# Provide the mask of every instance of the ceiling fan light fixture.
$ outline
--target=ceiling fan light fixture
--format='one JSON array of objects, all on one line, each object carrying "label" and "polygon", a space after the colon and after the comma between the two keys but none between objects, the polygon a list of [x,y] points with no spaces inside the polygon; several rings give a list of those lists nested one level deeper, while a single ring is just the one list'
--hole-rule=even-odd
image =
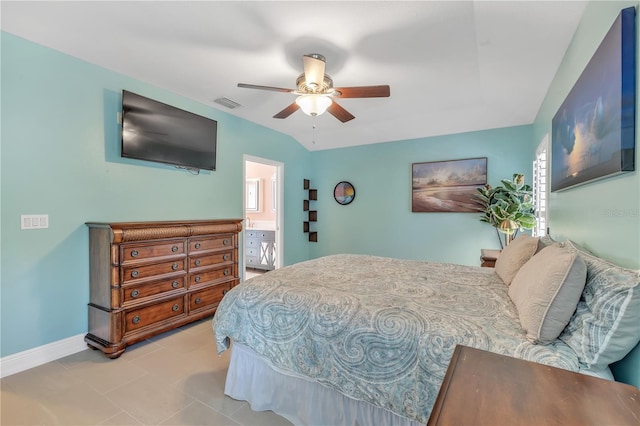
[{"label": "ceiling fan light fixture", "polygon": [[331,98],[328,96],[320,94],[306,94],[298,97],[295,102],[302,110],[306,114],[310,116],[317,116],[323,114],[333,102]]}]

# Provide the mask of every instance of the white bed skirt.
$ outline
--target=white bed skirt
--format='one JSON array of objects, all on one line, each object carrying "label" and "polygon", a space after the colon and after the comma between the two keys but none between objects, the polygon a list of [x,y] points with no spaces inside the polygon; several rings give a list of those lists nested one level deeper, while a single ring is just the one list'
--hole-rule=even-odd
[{"label": "white bed skirt", "polygon": [[287,419],[296,425],[335,426],[339,425],[352,426],[380,425],[398,426],[402,425],[421,426],[418,422],[397,415],[387,410],[363,401],[358,401],[345,396],[339,392],[312,381],[278,370],[248,347],[233,343],[225,387],[225,394],[234,399],[247,401],[254,411],[270,410]]}]

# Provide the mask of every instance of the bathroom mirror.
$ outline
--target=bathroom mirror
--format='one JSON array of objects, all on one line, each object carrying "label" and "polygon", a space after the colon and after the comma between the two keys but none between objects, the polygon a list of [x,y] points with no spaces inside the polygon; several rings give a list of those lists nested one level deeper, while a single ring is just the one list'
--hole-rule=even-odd
[{"label": "bathroom mirror", "polygon": [[246,179],[246,212],[260,212],[260,179],[258,178],[252,179]]}]

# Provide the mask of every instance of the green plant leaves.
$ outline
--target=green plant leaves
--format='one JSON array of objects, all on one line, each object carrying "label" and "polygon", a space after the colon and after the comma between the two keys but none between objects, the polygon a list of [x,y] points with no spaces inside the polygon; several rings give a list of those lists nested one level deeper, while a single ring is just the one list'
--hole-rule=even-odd
[{"label": "green plant leaves", "polygon": [[498,186],[494,188],[489,185],[477,189],[475,196],[481,214],[480,221],[491,224],[492,226],[497,227],[505,220],[512,220],[518,225],[519,229],[531,229],[535,227],[536,223],[534,212],[534,205],[532,202],[532,191],[531,186],[524,184],[524,174],[513,174],[512,179],[501,179],[502,186]]}]

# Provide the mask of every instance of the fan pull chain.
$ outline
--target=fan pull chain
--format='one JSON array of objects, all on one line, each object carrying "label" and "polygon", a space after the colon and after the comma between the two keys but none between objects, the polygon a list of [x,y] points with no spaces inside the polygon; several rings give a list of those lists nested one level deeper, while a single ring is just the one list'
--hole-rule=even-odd
[{"label": "fan pull chain", "polygon": [[[314,123],[312,127],[312,144],[316,145],[315,144],[316,142],[315,139],[315,133],[316,125],[314,121]],[[315,121],[315,117],[314,120]]]}]

